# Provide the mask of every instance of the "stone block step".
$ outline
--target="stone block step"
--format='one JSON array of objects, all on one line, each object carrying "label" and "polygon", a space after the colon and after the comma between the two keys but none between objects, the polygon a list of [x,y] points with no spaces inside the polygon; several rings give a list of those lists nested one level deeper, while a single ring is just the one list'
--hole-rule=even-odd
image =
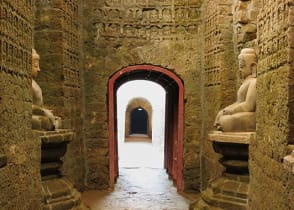
[{"label": "stone block step", "polygon": [[195,204],[190,205],[190,206],[189,210],[225,210],[223,209],[218,207],[214,207],[210,206],[205,202],[201,199],[199,199],[199,200],[194,203]]},{"label": "stone block step", "polygon": [[80,194],[66,178],[56,178],[58,179],[54,179],[42,181],[42,189],[43,209],[58,210],[74,209],[74,207],[78,207],[81,203],[80,198]]},{"label": "stone block step", "polygon": [[229,196],[231,196],[246,199],[248,198],[249,185],[245,182],[241,182],[229,179],[224,178],[220,178],[215,181],[211,183],[211,188],[215,194],[218,193]]},{"label": "stone block step", "polygon": [[43,198],[48,199],[52,199],[64,196],[70,195],[73,188],[73,187],[66,179],[62,178],[59,178],[55,179],[42,181],[42,190]]},{"label": "stone block step", "polygon": [[59,200],[61,201],[54,201],[54,200],[50,202],[49,203],[44,205],[43,208],[45,210],[64,210],[71,209],[79,204],[76,201],[66,197],[62,199]]},{"label": "stone block step", "polygon": [[208,204],[215,207],[222,208],[228,210],[245,210],[248,208],[247,205],[248,200],[236,197],[224,195],[220,193],[216,193],[216,195],[211,188],[209,188],[207,189],[201,193],[202,199]]}]

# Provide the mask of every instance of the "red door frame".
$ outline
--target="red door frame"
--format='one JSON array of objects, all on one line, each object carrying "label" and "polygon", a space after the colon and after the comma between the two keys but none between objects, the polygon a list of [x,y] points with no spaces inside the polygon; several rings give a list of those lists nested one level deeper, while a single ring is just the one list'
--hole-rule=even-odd
[{"label": "red door frame", "polygon": [[178,130],[177,137],[178,141],[177,142],[177,163],[176,170],[177,168],[176,180],[176,184],[178,191],[182,191],[183,179],[182,169],[183,167],[183,144],[184,122],[184,86],[180,78],[172,72],[168,70],[161,67],[150,65],[136,65],[134,66],[129,66],[122,69],[116,72],[110,79],[108,84],[109,102],[108,100],[109,110],[109,161],[110,183],[110,187],[114,187],[115,181],[117,177],[118,173],[117,152],[117,143],[115,127],[115,100],[115,96],[116,92],[115,87],[115,83],[118,78],[124,74],[134,71],[141,70],[152,71],[159,72],[171,78],[175,81],[178,86],[179,90],[178,101],[178,115],[177,126]]}]

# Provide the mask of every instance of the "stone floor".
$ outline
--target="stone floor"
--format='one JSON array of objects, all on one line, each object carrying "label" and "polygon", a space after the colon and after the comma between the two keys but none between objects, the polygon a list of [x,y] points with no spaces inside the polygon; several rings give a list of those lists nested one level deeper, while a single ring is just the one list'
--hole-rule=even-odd
[{"label": "stone floor", "polygon": [[177,191],[172,182],[168,177],[164,169],[141,167],[133,167],[131,168],[120,168],[120,175],[113,191],[87,191],[82,194],[82,199],[85,204],[93,210],[188,210],[190,202],[198,197],[198,195],[190,194],[181,195],[177,193]]},{"label": "stone floor", "polygon": [[188,210],[190,202],[198,198],[198,194],[178,194],[176,189],[163,168],[163,146],[159,142],[161,141],[143,142],[138,141],[136,142],[123,142],[119,144],[119,164],[120,168],[119,173],[119,177],[113,191],[87,191],[82,194],[82,201],[93,210]]}]

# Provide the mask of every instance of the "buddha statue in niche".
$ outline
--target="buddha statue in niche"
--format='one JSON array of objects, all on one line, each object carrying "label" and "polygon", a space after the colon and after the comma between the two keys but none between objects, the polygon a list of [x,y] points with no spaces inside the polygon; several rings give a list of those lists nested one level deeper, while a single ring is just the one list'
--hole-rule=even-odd
[{"label": "buddha statue in niche", "polygon": [[61,118],[59,117],[54,116],[54,115],[51,110],[45,108],[43,104],[43,100],[42,91],[40,87],[34,79],[36,78],[40,71],[39,63],[40,57],[34,48],[33,50],[32,48],[32,90],[33,94],[32,115],[32,129],[37,130],[42,130],[51,131],[56,129],[61,128]]},{"label": "buddha statue in niche", "polygon": [[256,81],[257,61],[257,57],[254,49],[246,48],[242,49],[240,55],[238,56],[239,64],[239,69],[241,74],[241,78],[244,79],[237,93],[237,101],[230,105],[219,111],[216,117],[214,124],[217,130],[226,132],[233,131],[255,131],[256,129],[255,108],[256,110]]}]

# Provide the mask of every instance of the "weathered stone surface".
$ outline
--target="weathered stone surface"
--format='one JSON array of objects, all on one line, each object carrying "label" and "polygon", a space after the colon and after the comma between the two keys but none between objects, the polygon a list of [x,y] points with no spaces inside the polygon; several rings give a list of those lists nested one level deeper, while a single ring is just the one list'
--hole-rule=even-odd
[{"label": "weathered stone surface", "polygon": [[67,150],[67,146],[73,139],[74,131],[67,129],[62,130],[48,131],[39,131],[35,130],[34,132],[39,139],[41,143],[41,170],[40,170],[42,181],[42,209],[51,209],[55,210],[62,209],[82,209],[83,207],[80,200],[81,195],[74,187],[71,182],[66,178],[64,176],[61,169],[62,168],[64,156]]},{"label": "weathered stone surface", "polygon": [[[257,92],[258,97],[257,106],[257,126],[258,130],[256,140],[251,143],[249,151],[250,191],[249,195],[250,199],[249,206],[253,209],[267,209],[270,203],[271,209],[290,209],[294,207],[291,202],[293,194],[293,185],[294,177],[283,168],[282,160],[289,152],[287,145],[292,137],[293,133],[293,129],[290,125],[292,124],[292,117],[288,116],[293,111],[292,100],[293,91],[291,84],[292,72],[287,62],[289,55],[289,46],[288,37],[294,37],[288,33],[289,21],[291,17],[290,9],[292,8],[288,1],[281,1],[274,0],[264,2],[260,7],[258,17],[257,40],[259,47],[259,52]],[[261,194],[267,191],[267,197]]]},{"label": "weathered stone surface", "polygon": [[190,208],[197,210],[212,209],[219,210],[217,209],[238,210],[244,210],[248,209],[248,200],[249,184],[246,182],[242,182],[231,179],[227,177],[217,179],[211,183],[210,187],[201,193],[201,200],[197,204],[193,204]]},{"label": "weathered stone surface", "polygon": [[43,204],[42,209],[47,210],[71,209],[73,209],[79,207],[81,202],[80,199],[81,196],[79,192],[74,189],[73,184],[72,186],[71,182],[64,178],[60,178],[56,179],[52,179],[48,180],[42,182],[42,194]]},{"label": "weathered stone surface", "polygon": [[203,50],[202,79],[204,83],[202,88],[203,93],[202,108],[201,113],[203,121],[202,139],[203,143],[202,151],[202,169],[201,173],[202,189],[204,189],[208,186],[208,182],[214,179],[220,175],[222,171],[222,167],[218,164],[218,156],[213,150],[212,145],[208,140],[208,134],[213,128],[213,123],[216,115],[220,108],[232,104],[235,99],[237,84],[236,64],[235,54],[233,48],[233,29],[231,26],[233,20],[231,8],[232,8],[232,2],[226,2],[224,5],[223,1],[216,1],[208,0],[203,3],[203,14],[204,22],[202,30],[203,35],[202,39],[204,43],[200,46]]},{"label": "weathered stone surface", "polygon": [[31,131],[31,105],[32,101],[31,84],[31,54],[34,23],[33,25],[34,15],[33,5],[35,1],[2,0],[0,4],[0,63],[0,153],[6,156],[2,162],[5,166],[0,168],[0,209],[41,209],[41,198],[40,157],[40,143]]},{"label": "weathered stone surface", "polygon": [[80,53],[81,53],[79,36],[80,32],[79,17],[79,8],[78,1],[49,1],[40,0],[36,2],[36,13],[35,47],[41,57],[40,64],[41,72],[38,78],[38,82],[43,89],[44,104],[48,105],[55,115],[62,117],[63,128],[69,129],[73,129],[75,133],[65,156],[63,171],[67,174],[69,179],[80,189],[83,187],[83,179],[85,171],[83,163],[82,150],[83,152],[82,133],[83,113],[82,104],[82,71],[80,67],[81,62]]},{"label": "weathered stone surface", "polygon": [[[219,177],[224,169],[218,162],[219,156],[213,149],[213,144],[208,139],[208,134],[212,129],[214,118],[219,109],[235,101],[235,94],[240,82],[235,60],[241,48],[252,47],[257,50],[259,59],[258,67],[257,90],[258,98],[256,111],[257,127],[256,138],[250,142],[249,157],[250,181],[242,176],[239,181],[249,182],[249,208],[258,210],[270,209],[291,209],[294,205],[294,175],[284,169],[283,160],[293,150],[294,123],[293,28],[294,0],[271,0],[267,1],[249,0],[184,0],[145,1],[123,0],[47,1],[43,0],[33,1],[2,0],[0,6],[0,54],[0,111],[1,115],[0,132],[0,153],[6,155],[7,163],[0,171],[0,206],[4,209],[41,209],[40,168],[40,143],[31,131],[31,62],[31,49],[33,45],[42,56],[40,80],[40,85],[49,91],[44,91],[45,103],[59,116],[63,117],[65,127],[74,129],[76,135],[69,145],[64,161],[64,172],[77,188],[105,189],[109,187],[109,174],[108,87],[108,80],[112,74],[126,66],[138,64],[149,64],[161,66],[176,74],[182,79],[185,86],[185,95],[183,180],[184,190],[204,190]],[[211,195],[219,189],[207,193],[207,200],[220,203],[224,200],[213,200]],[[239,195],[244,195],[248,188],[241,184]],[[34,27],[34,3],[36,3],[36,23]],[[208,208],[207,204],[199,201],[200,208]],[[233,184],[228,184],[231,190]],[[60,167],[48,165],[46,167]]]},{"label": "weathered stone surface", "polygon": [[250,0],[246,1],[240,0],[235,0],[233,6],[233,19],[234,37],[233,35],[234,42],[234,46],[236,53],[237,53],[242,49],[246,47],[256,47],[254,46],[254,42],[250,42],[255,39],[256,39],[257,35],[257,17],[259,9],[259,1],[257,0]]},{"label": "weathered stone surface", "polygon": [[225,167],[225,171],[228,173],[243,175],[248,175],[249,171],[248,170],[248,157],[249,159],[248,150],[248,146],[250,142],[255,140],[255,132],[222,132],[214,131],[209,134],[209,140],[213,142],[214,151],[222,155],[222,157],[219,162]]},{"label": "weathered stone surface", "polygon": [[[200,57],[197,53],[200,34],[198,28],[200,21],[200,1],[187,2],[181,1],[172,3],[171,1],[153,3],[129,1],[125,5],[124,1],[109,1],[105,2],[91,1],[86,1],[82,12],[84,29],[83,37],[85,58],[85,93],[86,107],[85,130],[87,154],[86,161],[87,174],[86,181],[89,188],[107,186],[109,181],[108,175],[109,171],[105,170],[105,174],[95,171],[92,167],[104,165],[108,167],[108,156],[97,157],[98,150],[93,147],[108,148],[104,140],[109,138],[107,123],[108,119],[107,97],[107,83],[110,76],[115,72],[127,66],[138,64],[148,64],[157,65],[175,72],[185,82],[185,99],[186,121],[189,125],[185,131],[185,140],[192,142],[199,142],[201,122],[200,115],[200,87],[201,82],[200,71]],[[188,164],[189,168],[183,168],[185,189],[198,190],[199,182],[199,155],[193,155],[193,164]],[[192,154],[194,148],[184,147],[185,154]],[[97,121],[93,119],[93,112],[95,114]],[[93,156],[98,159],[88,159]],[[98,162],[99,158],[104,162]]]},{"label": "weathered stone surface", "polygon": [[235,209],[248,209],[249,176],[248,165],[248,146],[250,142],[255,140],[255,132],[224,132],[214,131],[209,134],[209,139],[213,144],[215,152],[221,154],[220,163],[225,167],[225,171],[222,176],[211,182],[209,186],[205,190],[201,192],[201,199],[192,205],[191,206],[192,209],[212,209],[217,208],[234,210]]}]

